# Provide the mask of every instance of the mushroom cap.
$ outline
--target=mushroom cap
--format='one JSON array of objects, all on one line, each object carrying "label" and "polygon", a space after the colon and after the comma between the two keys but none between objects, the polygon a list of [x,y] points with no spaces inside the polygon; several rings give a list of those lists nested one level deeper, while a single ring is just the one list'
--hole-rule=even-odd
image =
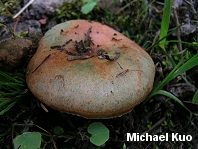
[{"label": "mushroom cap", "polygon": [[[111,118],[120,116],[130,111],[138,104],[147,97],[152,88],[155,74],[155,67],[150,55],[146,52],[138,45],[120,33],[109,27],[103,24],[96,22],[84,20],[72,20],[57,25],[48,31],[40,41],[37,51],[28,64],[26,79],[28,86],[32,93],[40,100],[49,106],[60,111],[69,113],[88,118]],[[85,41],[84,40],[91,26],[90,36],[92,41],[91,48],[88,52],[88,55],[92,55],[92,58],[71,61],[69,60],[72,56],[65,52],[65,49],[71,52],[76,52],[75,41]],[[98,49],[103,49],[108,53],[109,57],[115,57],[115,50],[120,50],[120,56],[117,60],[111,61],[104,59],[99,59],[97,53]],[[60,49],[60,45],[64,45],[64,50]],[[64,43],[72,39],[72,41],[66,44]],[[53,48],[53,46],[59,46],[59,48]]]}]

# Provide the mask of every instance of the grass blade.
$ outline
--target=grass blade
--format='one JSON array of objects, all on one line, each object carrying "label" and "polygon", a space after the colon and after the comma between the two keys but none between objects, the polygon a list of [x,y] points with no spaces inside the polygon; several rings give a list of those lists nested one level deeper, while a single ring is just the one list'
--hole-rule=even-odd
[{"label": "grass blade", "polygon": [[[3,110],[0,110],[0,115],[2,115],[8,111],[18,102],[18,100],[7,100],[7,101],[4,101],[0,103],[0,108],[2,108],[3,107]],[[4,108],[5,107],[5,108]]]},{"label": "grass blade", "polygon": [[154,93],[152,94],[155,95],[163,95],[172,99],[178,103],[184,108],[191,113],[193,113],[181,102],[182,101],[170,93],[166,91],[162,90],[159,90]]},{"label": "grass blade", "polygon": [[20,99],[23,99],[23,97],[29,95],[23,92],[27,89],[27,85],[25,81],[25,74],[23,71],[17,72],[19,71],[16,71],[12,73],[0,71],[0,107],[0,115],[2,115],[6,112],[8,111],[20,101]]},{"label": "grass blade", "polygon": [[[174,0],[165,0],[164,9],[162,19],[161,27],[160,31],[160,35],[159,39],[160,39],[166,36],[168,31],[170,19],[171,12],[172,6],[172,1]],[[159,45],[160,45],[161,48],[164,49],[165,41],[166,43],[166,38],[162,40]]]},{"label": "grass blade", "polygon": [[[155,43],[146,49],[146,51],[147,51],[152,48],[159,44],[162,40],[166,39],[168,36],[172,35],[172,33],[176,32],[182,25],[181,23],[180,25],[176,27],[165,36],[156,41]],[[194,43],[195,45],[197,44],[195,43]],[[169,42],[169,41],[168,40],[168,42]]]},{"label": "grass blade", "polygon": [[154,92],[158,92],[157,91],[162,89],[166,84],[179,75],[180,75],[186,71],[192,68],[197,65],[198,65],[198,54],[197,54],[194,56],[185,63],[182,66],[182,61],[184,60],[180,60],[180,61],[175,67],[167,76],[168,77],[164,78],[164,80],[154,88],[145,101],[146,102],[155,95],[157,94]]},{"label": "grass blade", "polygon": [[197,65],[198,65],[198,54],[195,55],[186,62],[176,71],[174,73],[171,77],[170,80],[171,78],[171,80],[177,76],[182,74],[184,72],[192,68]]},{"label": "grass blade", "polygon": [[196,104],[198,104],[198,90],[197,90],[193,97],[192,102]]}]

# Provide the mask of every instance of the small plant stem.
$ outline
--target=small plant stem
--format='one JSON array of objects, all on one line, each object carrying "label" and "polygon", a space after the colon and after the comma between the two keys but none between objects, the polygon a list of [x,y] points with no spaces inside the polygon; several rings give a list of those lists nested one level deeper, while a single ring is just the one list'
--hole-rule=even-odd
[{"label": "small plant stem", "polygon": [[145,50],[148,51],[149,51],[149,50],[157,45],[163,40],[169,36],[182,26],[181,24],[178,26],[167,34],[167,35],[161,38],[149,47]]},{"label": "small plant stem", "polygon": [[8,16],[12,16],[12,15],[5,5],[4,5],[2,1],[0,0],[0,3],[3,8],[5,8],[6,12],[7,12]]},{"label": "small plant stem", "polygon": [[159,121],[154,124],[151,128],[143,132],[141,135],[146,135],[144,134],[149,133],[152,132],[155,128],[156,130],[156,126],[157,127],[162,123],[165,121],[165,117],[162,117]]},{"label": "small plant stem", "polygon": [[142,12],[138,15],[137,20],[139,20],[139,19],[151,6],[155,1],[156,0],[153,0]]},{"label": "small plant stem", "polygon": [[[109,19],[108,17],[109,20],[108,20],[110,24],[112,22],[114,10],[115,4],[114,3],[116,2],[112,1],[111,1],[109,5],[107,7],[107,0],[105,0],[105,10],[106,18],[108,15]],[[113,4],[113,9],[110,13],[109,11],[108,13],[109,9]]]},{"label": "small plant stem", "polygon": [[15,33],[17,25],[21,17],[18,17],[14,23],[14,30],[13,28],[14,32]]},{"label": "small plant stem", "polygon": [[133,2],[130,2],[124,6],[117,11],[116,14],[118,14],[125,9],[130,6]]},{"label": "small plant stem", "polygon": [[[173,8],[173,11],[176,25],[177,26],[181,25],[179,23],[179,21],[178,16],[175,8]],[[178,30],[176,30],[177,37],[178,41],[181,41],[180,32],[179,28]],[[178,42],[178,47],[180,52],[183,51],[181,42]],[[183,58],[183,53],[181,53],[180,56],[180,58]]]}]

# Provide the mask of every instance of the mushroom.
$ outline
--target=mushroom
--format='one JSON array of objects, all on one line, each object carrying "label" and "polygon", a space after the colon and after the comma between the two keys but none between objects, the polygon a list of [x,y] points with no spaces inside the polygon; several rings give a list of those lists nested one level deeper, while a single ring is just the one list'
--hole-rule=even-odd
[{"label": "mushroom", "polygon": [[57,25],[48,31],[41,40],[35,54],[30,61],[27,68],[26,80],[29,88],[34,95],[40,100],[47,105],[62,112],[73,114],[87,118],[111,118],[119,116],[129,112],[137,105],[144,100],[152,89],[155,72],[155,67],[150,55],[138,45],[120,33],[109,27],[103,24],[96,22],[84,20],[72,20]]}]

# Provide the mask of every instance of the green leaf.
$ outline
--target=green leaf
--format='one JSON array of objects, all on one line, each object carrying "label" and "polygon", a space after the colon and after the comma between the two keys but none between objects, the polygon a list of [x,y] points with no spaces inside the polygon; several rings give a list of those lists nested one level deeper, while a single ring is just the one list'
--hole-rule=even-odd
[{"label": "green leaf", "polygon": [[41,134],[38,132],[27,132],[23,133],[24,134],[18,136],[13,140],[14,148],[15,149],[19,149],[17,148],[24,149],[36,149],[40,148],[41,142]]},{"label": "green leaf", "polygon": [[[160,35],[159,39],[160,39],[167,35],[168,30],[169,26],[171,12],[172,6],[172,1],[174,0],[165,0],[164,9],[162,19],[161,27],[160,31]],[[160,43],[160,47],[163,48],[164,48],[164,47],[166,40],[166,39],[162,40]]]},{"label": "green leaf", "polygon": [[[176,32],[180,27],[181,29],[182,24],[180,24],[180,25],[176,27],[173,29],[171,29],[173,30],[169,32],[164,36],[155,42],[154,44],[147,48],[147,50],[152,48],[156,46],[162,41],[171,35],[172,35],[172,33]],[[169,41],[166,42],[169,43]],[[196,44],[195,43],[195,45],[196,45]]]},{"label": "green leaf", "polygon": [[0,115],[2,115],[12,108],[18,101],[17,99],[15,100],[8,100],[10,99],[3,101],[1,101],[2,98],[0,98],[0,111]]},{"label": "green leaf", "polygon": [[177,102],[184,108],[191,113],[191,111],[180,101],[182,100],[180,100],[172,94],[168,92],[163,90],[158,90],[160,91],[157,91],[153,94],[156,95],[160,95],[158,94],[166,96],[176,101]]},{"label": "green leaf", "polygon": [[193,97],[192,102],[196,104],[198,104],[198,90],[197,90]]},{"label": "green leaf", "polygon": [[95,2],[90,2],[92,3],[88,3],[84,5],[81,7],[81,11],[83,14],[87,14],[92,11],[94,7],[95,7],[97,3]]},{"label": "green leaf", "polygon": [[64,131],[62,127],[58,126],[57,125],[54,129],[54,133],[58,135],[64,134],[63,133]]},{"label": "green leaf", "polygon": [[[156,95],[156,92],[162,89],[166,84],[179,75],[182,75],[182,73],[192,68],[197,65],[198,65],[198,54],[195,55],[186,62],[183,64],[182,65],[183,59],[177,64],[174,68],[166,77],[167,78],[162,79],[164,80],[156,86],[154,88],[144,102],[144,104],[151,98],[155,95]],[[192,101],[195,101],[195,99],[193,98],[194,100]]]},{"label": "green leaf", "polygon": [[109,138],[109,130],[105,125],[100,122],[95,122],[91,124],[90,124],[88,128],[88,133],[92,134],[91,135],[90,140],[90,142],[97,146],[100,146],[104,144]]},{"label": "green leaf", "polygon": [[29,94],[23,93],[27,88],[27,85],[25,81],[25,74],[24,70],[18,70],[11,73],[9,72],[5,72],[0,70],[0,115],[2,115],[8,111],[18,103],[24,97],[28,95]]},{"label": "green leaf", "polygon": [[179,75],[180,75],[186,71],[192,68],[197,65],[198,65],[198,54],[197,54],[194,56],[185,63],[182,66],[182,62],[183,60],[180,61],[175,67],[167,76],[160,84],[160,85],[155,88],[155,91],[163,88],[166,84]]},{"label": "green leaf", "polygon": [[191,58],[185,63],[176,71],[174,73],[171,77],[171,79],[175,78],[176,76],[180,75],[184,72],[196,66],[197,64],[198,66],[198,54],[195,55]]}]

